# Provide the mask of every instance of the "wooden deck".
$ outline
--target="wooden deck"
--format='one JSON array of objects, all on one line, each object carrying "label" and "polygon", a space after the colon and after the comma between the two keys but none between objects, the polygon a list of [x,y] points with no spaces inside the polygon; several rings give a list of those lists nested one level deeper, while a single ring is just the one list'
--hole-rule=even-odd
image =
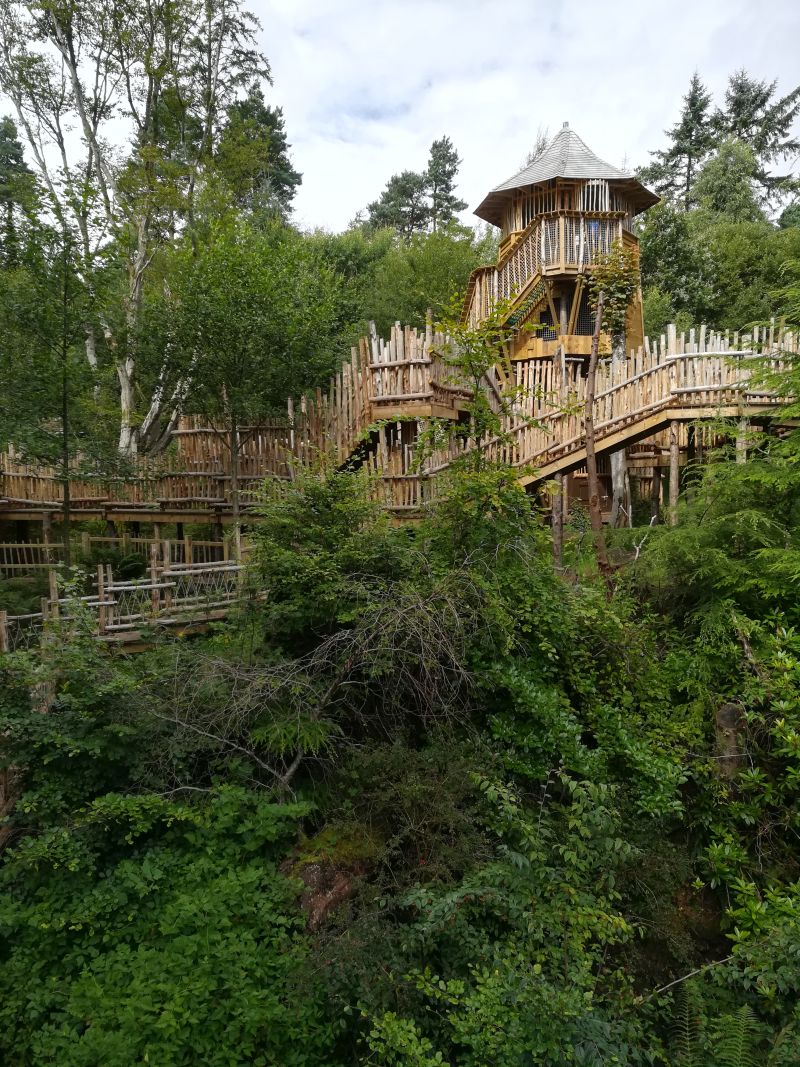
[{"label": "wooden deck", "polygon": [[[397,325],[386,342],[373,333],[362,341],[327,389],[288,407],[286,418],[242,431],[240,471],[245,497],[267,478],[290,479],[300,466],[321,463],[331,468],[349,463],[366,468],[376,476],[376,493],[398,517],[415,514],[436,494],[436,476],[475,442],[460,441],[417,462],[417,432],[432,417],[457,420],[469,399],[469,390],[439,354],[447,339],[431,330],[420,332]],[[601,361],[596,386],[597,449],[601,454],[644,439],[670,423],[729,417],[768,417],[780,409],[782,399],[751,386],[754,360],[767,355],[777,370],[788,353],[798,353],[798,337],[773,328],[744,336],[699,331],[679,336],[673,329],[620,362]],[[191,419],[184,419],[176,435],[175,452],[165,457],[138,459],[126,473],[80,472],[70,481],[74,519],[104,518],[117,523],[210,523],[219,529],[231,520],[229,458],[221,436]],[[513,414],[507,418],[502,436],[484,445],[489,456],[518,468],[523,484],[532,484],[579,467],[585,460],[582,419],[585,386],[581,361],[518,359],[512,365],[517,396]],[[57,471],[0,454],[0,519],[59,519],[63,495]],[[483,383],[494,403],[503,385],[494,372]]]}]

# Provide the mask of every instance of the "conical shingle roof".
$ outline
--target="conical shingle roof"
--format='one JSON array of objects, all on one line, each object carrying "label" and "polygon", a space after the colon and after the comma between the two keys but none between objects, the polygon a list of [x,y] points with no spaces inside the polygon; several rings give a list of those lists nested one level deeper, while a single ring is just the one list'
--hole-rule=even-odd
[{"label": "conical shingle roof", "polygon": [[518,173],[499,185],[489,193],[475,211],[477,216],[499,226],[503,208],[515,190],[545,182],[556,178],[579,179],[605,179],[625,186],[636,211],[640,211],[658,202],[658,197],[643,186],[637,179],[602,160],[591,151],[567,122],[540,155]]}]

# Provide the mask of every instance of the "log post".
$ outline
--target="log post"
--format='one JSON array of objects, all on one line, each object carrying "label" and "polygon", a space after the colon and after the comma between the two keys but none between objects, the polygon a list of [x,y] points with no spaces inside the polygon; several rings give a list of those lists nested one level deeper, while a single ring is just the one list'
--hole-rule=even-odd
[{"label": "log post", "polygon": [[52,554],[50,550],[50,546],[52,542],[52,513],[48,511],[44,511],[42,518],[42,538],[44,546],[44,560],[49,564],[52,560]]},{"label": "log post", "polygon": [[679,481],[680,477],[679,464],[679,425],[678,421],[671,421],[669,430],[670,452],[669,499],[670,514],[668,523],[672,526],[677,525],[677,509],[680,486]]},{"label": "log post", "polygon": [[114,623],[115,611],[113,585],[113,574],[111,564],[106,564],[106,586],[105,586],[108,603],[106,615],[106,628],[110,627]]},{"label": "log post", "polygon": [[748,442],[747,438],[749,427],[749,421],[745,418],[741,418],[738,423],[736,439],[736,460],[737,464],[742,464],[746,463],[747,457],[747,446]]},{"label": "log post", "polygon": [[599,344],[604,304],[604,293],[600,291],[597,297],[597,305],[586,384],[584,415],[584,429],[588,488],[589,492],[589,510],[598,568],[606,583],[608,590],[611,591],[611,567],[609,562],[603,527],[601,499],[595,443],[594,411],[596,372],[599,353]]},{"label": "log post", "polygon": [[660,521],[661,500],[662,488],[662,471],[660,465],[654,465],[651,482],[650,505],[650,511],[651,523],[655,524]]},{"label": "log post", "polygon": [[151,595],[151,609],[154,616],[158,614],[159,604],[158,571],[159,545],[159,541],[154,541],[150,547],[150,573]]},{"label": "log post", "polygon": [[105,633],[107,618],[106,596],[105,589],[105,569],[102,564],[98,564],[97,569],[98,610],[98,634],[102,635]]},{"label": "log post", "polygon": [[556,474],[553,479],[556,485],[556,489],[552,496],[552,529],[554,564],[556,570],[560,571],[563,567],[564,508],[563,506],[564,478],[563,474]]},{"label": "log post", "polygon": [[8,652],[10,646],[8,626],[8,615],[6,610],[0,608],[0,654]]},{"label": "log post", "polygon": [[56,620],[59,616],[59,594],[57,578],[57,574],[54,568],[50,567],[48,571],[49,596],[51,608],[51,616]]},{"label": "log post", "polygon": [[90,535],[86,530],[81,533],[81,552],[85,559],[89,559],[91,555],[91,540]]}]

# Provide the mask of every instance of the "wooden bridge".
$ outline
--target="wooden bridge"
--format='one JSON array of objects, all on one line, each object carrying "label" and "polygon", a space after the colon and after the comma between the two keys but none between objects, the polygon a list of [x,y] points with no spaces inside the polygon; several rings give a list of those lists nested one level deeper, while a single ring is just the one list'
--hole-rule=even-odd
[{"label": "wooden bridge", "polygon": [[[386,506],[399,516],[417,513],[436,493],[436,475],[476,442],[460,439],[421,458],[418,453],[419,432],[431,419],[460,420],[471,394],[445,357],[449,340],[431,328],[421,331],[395,326],[387,342],[372,333],[356,347],[328,389],[289,406],[286,418],[240,432],[239,478],[246,494],[266,478],[291,479],[298,467],[320,461],[332,468],[349,462],[372,472]],[[648,342],[624,360],[602,359],[596,379],[595,421],[598,453],[612,452],[649,437],[669,425],[726,417],[767,417],[779,410],[781,399],[751,383],[754,360],[768,358],[777,369],[786,353],[798,353],[798,336],[772,328],[743,335],[697,330],[679,336],[672,327],[658,341]],[[104,518],[114,523],[212,523],[220,541],[222,525],[231,521],[230,456],[220,435],[186,417],[176,431],[174,451],[165,457],[141,458],[113,476],[84,469],[70,480],[71,507],[76,520]],[[557,355],[553,359],[519,358],[512,363],[510,382],[494,371],[483,384],[495,405],[508,386],[514,394],[513,412],[505,418],[503,435],[482,445],[490,457],[514,465],[528,486],[580,468],[585,460],[582,407],[585,397],[584,362]],[[0,456],[0,519],[57,521],[63,510],[63,489],[58,472],[7,454]]]}]

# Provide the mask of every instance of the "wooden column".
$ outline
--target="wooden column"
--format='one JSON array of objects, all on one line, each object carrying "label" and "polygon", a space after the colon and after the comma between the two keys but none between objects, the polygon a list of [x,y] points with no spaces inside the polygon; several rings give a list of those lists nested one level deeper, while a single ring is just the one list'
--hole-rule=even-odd
[{"label": "wooden column", "polygon": [[662,471],[660,465],[654,465],[651,482],[650,509],[651,522],[656,523],[660,521],[662,481]]},{"label": "wooden column", "polygon": [[736,460],[737,464],[744,464],[747,459],[747,438],[749,427],[749,421],[745,418],[741,418],[738,424],[736,439]]},{"label": "wooden column", "polygon": [[563,566],[564,506],[563,508],[564,478],[563,474],[556,474],[553,479],[557,487],[552,496],[551,506],[554,565],[559,572]]},{"label": "wooden column", "polygon": [[7,611],[0,609],[0,653],[7,653],[10,647],[8,628],[8,618]]},{"label": "wooden column", "polygon": [[669,439],[670,445],[669,505],[670,509],[669,524],[673,526],[677,524],[677,508],[680,486],[679,481],[680,477],[679,462],[679,424],[676,420],[670,423]]}]

